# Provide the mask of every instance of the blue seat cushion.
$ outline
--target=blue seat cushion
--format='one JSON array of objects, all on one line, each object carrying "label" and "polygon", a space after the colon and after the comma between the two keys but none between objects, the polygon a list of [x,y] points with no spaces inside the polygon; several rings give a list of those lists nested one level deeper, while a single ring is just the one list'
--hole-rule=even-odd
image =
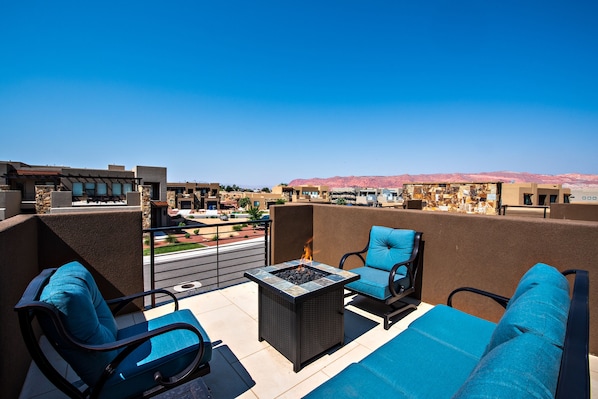
[{"label": "blue seat cushion", "polygon": [[[360,275],[360,279],[346,285],[347,289],[362,293],[380,300],[384,300],[390,297],[391,295],[389,287],[389,272],[384,270],[370,267],[359,267],[350,271],[359,275]],[[399,292],[399,285],[409,286],[409,278],[406,274],[407,270],[405,266],[399,267],[395,276],[395,289]]]},{"label": "blue seat cushion", "polygon": [[552,344],[561,347],[563,346],[570,303],[568,290],[563,290],[558,285],[540,284],[529,289],[519,296],[515,302],[507,309],[498,323],[486,349],[486,353],[501,344],[524,333],[531,333],[544,338]]},{"label": "blue seat cushion", "polygon": [[[58,311],[66,329],[73,337],[82,343],[95,345],[112,342],[116,339],[117,331],[116,323],[93,278],[87,269],[78,262],[71,262],[60,267],[52,276],[40,295],[40,300],[54,306]],[[106,352],[84,352],[59,347],[59,352],[84,382],[89,385],[94,385],[97,381],[106,364],[110,362],[116,355],[116,351]],[[47,325],[42,328],[50,334],[54,327]]]},{"label": "blue seat cushion", "polygon": [[411,398],[412,394],[405,394],[400,392],[373,373],[370,370],[358,363],[353,363],[323,384],[318,387],[303,398],[312,399],[324,398],[322,399],[337,398],[373,399],[384,398]]},{"label": "blue seat cushion", "polygon": [[482,359],[466,381],[456,394],[454,398],[554,398],[562,355],[562,351],[542,338],[534,334],[522,334],[496,347],[486,355]]},{"label": "blue seat cushion", "polygon": [[[410,398],[450,398],[466,380],[478,362],[477,358],[418,332],[419,331],[409,328],[366,357],[360,363],[374,374],[398,391],[408,393]],[[424,355],[428,353],[434,355]]]},{"label": "blue seat cushion", "polygon": [[[164,378],[168,378],[184,370],[192,361],[196,355],[199,347],[199,340],[196,334],[187,330],[175,330],[152,338],[131,353],[116,369],[114,374],[109,378],[104,387],[101,397],[106,398],[116,395],[126,397],[138,394],[155,386],[154,373],[159,370]],[[200,364],[205,364],[211,361],[212,351],[211,343],[208,335],[189,309],[183,309],[145,322],[136,324],[118,331],[118,339],[128,338],[147,331],[151,331],[161,327],[181,322],[193,325],[200,331],[204,345],[204,352]]]},{"label": "blue seat cushion", "polygon": [[397,229],[380,226],[373,226],[371,229],[368,249],[366,257],[365,266],[371,267],[387,271],[390,271],[395,264],[409,260],[413,252],[414,241],[416,232],[412,230]]},{"label": "blue seat cushion", "polygon": [[454,308],[443,305],[437,305],[409,325],[409,328],[416,330],[429,337],[437,340],[457,350],[461,350],[478,359],[485,353],[486,348],[497,324],[466,313]]}]

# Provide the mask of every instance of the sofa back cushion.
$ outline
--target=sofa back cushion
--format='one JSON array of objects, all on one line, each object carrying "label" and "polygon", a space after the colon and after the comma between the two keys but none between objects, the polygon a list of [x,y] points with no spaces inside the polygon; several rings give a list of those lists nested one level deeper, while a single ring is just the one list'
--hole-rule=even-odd
[{"label": "sofa back cushion", "polygon": [[[115,320],[108,306],[104,300],[93,278],[87,269],[78,262],[72,262],[62,266],[55,272],[42,292],[40,300],[54,306],[58,311],[66,330],[78,341],[85,344],[102,344],[116,341],[117,329]],[[83,381],[90,386],[95,384],[104,368],[115,356],[115,352],[93,352],[81,351],[71,348],[59,346],[58,350]],[[42,328],[59,342],[65,342],[56,336],[56,331],[46,323]]]},{"label": "sofa back cushion", "polygon": [[561,349],[551,344],[541,337],[534,334],[523,334],[497,346],[483,357],[453,398],[554,398],[556,389],[562,353]]},{"label": "sofa back cushion", "polygon": [[365,265],[386,271],[390,271],[395,264],[409,260],[413,252],[414,241],[416,232],[412,230],[397,229],[380,226],[372,226],[370,233],[370,240]]},{"label": "sofa back cushion", "polygon": [[[564,276],[553,268],[540,267],[540,270],[553,274],[553,279],[556,275],[559,281],[543,281],[539,278],[539,282],[533,284],[526,280],[527,287],[515,300],[511,300],[503,316],[495,328],[485,353],[489,353],[493,349],[499,345],[524,333],[531,333],[541,337],[554,345],[562,348],[564,340],[570,303],[567,280]],[[564,280],[565,285],[561,284]]]},{"label": "sofa back cushion", "polygon": [[547,284],[547,285],[567,291],[569,290],[569,285],[566,279],[556,268],[543,263],[537,263],[523,275],[517,287],[515,292],[511,298],[507,307],[507,309],[513,304],[526,292],[536,286]]}]

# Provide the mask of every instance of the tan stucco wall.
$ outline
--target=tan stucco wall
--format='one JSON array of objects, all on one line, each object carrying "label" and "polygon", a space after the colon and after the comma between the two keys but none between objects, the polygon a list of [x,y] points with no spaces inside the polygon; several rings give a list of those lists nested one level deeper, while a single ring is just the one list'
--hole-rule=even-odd
[{"label": "tan stucco wall", "polygon": [[[471,286],[511,297],[521,276],[535,263],[543,262],[551,265],[562,271],[573,268],[590,270],[590,287],[598,287],[598,223],[566,220],[536,219],[503,216],[463,215],[434,212],[326,205],[305,205],[313,208],[313,242],[314,260],[336,266],[344,253],[363,249],[367,242],[370,226],[375,225],[413,229],[422,232],[425,243],[422,300],[432,304],[445,303],[451,290],[463,286]],[[309,210],[298,206],[287,205],[274,208],[273,246],[276,250],[273,263],[298,257],[302,252],[303,243],[309,238]],[[502,314],[502,308],[490,301],[485,301],[473,295],[463,294],[455,298],[455,305],[465,311],[496,321]],[[598,353],[598,296],[590,295],[591,315],[590,319],[591,353]],[[296,219],[291,224],[286,226],[289,219]],[[356,263],[348,263],[349,268],[355,267]],[[292,231],[299,226],[302,232]],[[280,250],[280,242],[286,242]]]}]

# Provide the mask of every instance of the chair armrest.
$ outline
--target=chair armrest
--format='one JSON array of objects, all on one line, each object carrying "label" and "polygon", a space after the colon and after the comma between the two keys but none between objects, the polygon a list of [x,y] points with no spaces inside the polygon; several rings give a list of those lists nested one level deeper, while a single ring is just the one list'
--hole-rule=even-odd
[{"label": "chair armrest", "polygon": [[159,293],[168,295],[173,298],[175,306],[175,312],[179,308],[178,304],[178,300],[174,294],[169,291],[165,289],[156,289],[147,291],[126,296],[105,301],[110,306],[114,306],[111,312],[115,315],[127,305],[135,299],[154,294]]},{"label": "chair armrest", "polygon": [[365,265],[365,259],[363,256],[364,253],[367,252],[369,246],[369,242],[364,249],[360,251],[352,252],[347,253],[343,255],[339,263],[339,269],[343,269],[344,268],[344,264],[347,258],[351,256],[356,256],[360,258],[362,262],[362,265]]},{"label": "chair armrest", "polygon": [[[412,258],[406,261],[395,264],[389,273],[388,285],[391,295],[391,296],[395,297],[404,291],[414,286],[414,284],[413,263],[416,257],[412,257]],[[396,292],[394,281],[397,270],[402,266],[406,266],[408,274],[410,281],[410,287],[405,287],[401,285],[401,292]]]},{"label": "chair armrest", "polygon": [[505,309],[510,299],[506,297],[486,291],[470,287],[462,287],[452,291],[449,296],[447,300],[447,305],[452,308],[452,299],[455,294],[459,292],[470,292],[490,298],[496,302]]}]

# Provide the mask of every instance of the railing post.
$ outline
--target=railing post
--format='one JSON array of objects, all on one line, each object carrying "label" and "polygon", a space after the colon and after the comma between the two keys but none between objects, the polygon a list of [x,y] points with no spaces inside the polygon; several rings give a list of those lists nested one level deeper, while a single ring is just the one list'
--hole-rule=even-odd
[{"label": "railing post", "polygon": [[[155,234],[153,230],[150,233],[150,289],[153,290],[155,289],[155,242],[154,244]],[[154,293],[152,293],[151,298],[151,303],[152,309],[156,304],[156,298]]]},{"label": "railing post", "polygon": [[217,287],[220,288],[220,274],[219,267],[220,263],[219,256],[219,242],[220,238],[219,233],[219,227],[220,226],[216,225],[216,267],[217,277],[216,275],[217,281]]}]

